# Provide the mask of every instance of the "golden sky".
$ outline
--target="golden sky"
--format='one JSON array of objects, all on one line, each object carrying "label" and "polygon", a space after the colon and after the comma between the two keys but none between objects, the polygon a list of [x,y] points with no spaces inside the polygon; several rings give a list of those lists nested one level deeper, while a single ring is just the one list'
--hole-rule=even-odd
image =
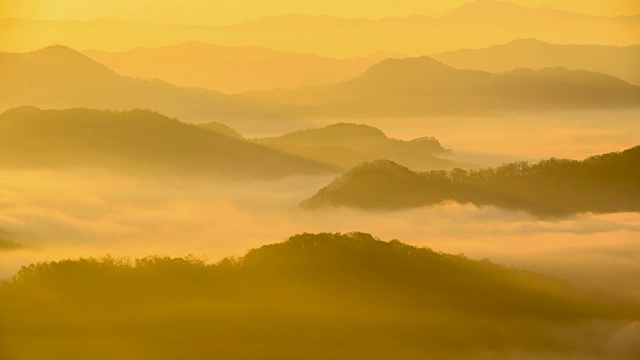
[{"label": "golden sky", "polygon": [[[112,19],[143,22],[197,24],[207,25],[228,24],[241,21],[291,13],[326,15],[345,17],[379,18],[389,16],[401,16],[411,14],[421,14],[433,16],[439,16],[470,0],[330,0],[316,1],[284,0],[213,0],[46,0],[2,0],[0,4],[0,17],[91,20],[100,19]],[[532,8],[549,7],[595,15],[631,15],[640,14],[640,1],[636,0],[509,0],[508,2]]]}]

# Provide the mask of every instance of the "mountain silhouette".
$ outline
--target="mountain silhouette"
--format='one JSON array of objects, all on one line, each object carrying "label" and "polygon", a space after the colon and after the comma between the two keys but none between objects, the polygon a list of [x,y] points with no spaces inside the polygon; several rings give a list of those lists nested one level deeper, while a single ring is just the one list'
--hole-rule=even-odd
[{"label": "mountain silhouette", "polygon": [[[7,352],[18,358],[39,358],[49,356],[54,346],[56,356],[83,357],[98,353],[114,358],[133,349],[142,358],[169,359],[181,354],[193,359],[251,359],[268,357],[282,359],[375,359],[474,358],[483,354],[522,351],[529,354],[561,358],[576,357],[597,351],[606,356],[608,341],[621,325],[638,318],[638,302],[604,294],[580,291],[561,280],[525,271],[503,267],[487,260],[479,261],[404,244],[397,240],[385,242],[364,233],[334,234],[298,234],[283,242],[252,250],[240,258],[227,258],[212,266],[193,256],[180,258],[150,257],[133,260],[109,257],[67,260],[34,264],[25,267],[0,287],[0,304],[3,310],[1,339]],[[104,348],[104,341],[113,344],[126,343],[125,350]],[[595,323],[601,326],[583,326]]]},{"label": "mountain silhouette", "polygon": [[[530,9],[503,2],[481,0],[463,5],[449,13],[437,18],[420,15],[384,18],[376,20],[360,19],[344,19],[328,16],[301,15],[289,14],[224,26],[211,27],[184,25],[164,25],[103,20],[89,21],[0,19],[0,27],[20,34],[20,42],[7,42],[1,49],[8,51],[28,51],[55,43],[63,44],[79,49],[94,49],[98,43],[105,51],[124,51],[142,46],[157,47],[195,41],[231,46],[251,45],[280,51],[313,53],[331,57],[346,58],[361,56],[382,50],[413,56],[418,56],[466,48],[480,48],[524,38],[535,38],[557,44],[603,44],[623,46],[640,43],[640,16],[619,16],[615,17],[591,16],[546,8]],[[105,33],[114,35],[105,39]]]},{"label": "mountain silhouette", "polygon": [[243,135],[228,126],[227,125],[215,122],[201,124],[199,124],[198,127],[205,130],[221,135],[233,138],[240,139],[244,139]]},{"label": "mountain silhouette", "polygon": [[250,91],[264,91],[280,88],[295,88],[312,84],[332,83],[353,77],[365,71],[368,67],[389,56],[383,53],[347,60],[337,59],[302,53],[283,52],[250,46],[232,47],[196,42],[189,42],[177,45],[155,48],[140,48],[118,53],[112,53],[95,50],[84,51],[84,54],[123,75],[150,78],[158,78],[179,86],[189,87],[194,86],[202,87],[227,93],[238,93]]},{"label": "mountain silhouette", "polygon": [[380,130],[369,125],[348,123],[337,123],[325,127],[298,131],[289,133],[276,137],[253,139],[254,142],[288,153],[345,169],[350,168],[362,162],[380,159],[390,159],[419,170],[450,169],[465,165],[436,156],[450,154],[451,150],[445,149],[436,138],[426,136],[407,141],[389,138]]},{"label": "mountain silhouette", "polygon": [[59,110],[42,110],[32,107],[24,107],[10,110],[0,114],[0,158],[4,167],[17,168],[75,168],[80,167],[116,169],[141,173],[167,173],[173,176],[190,175],[210,175],[221,176],[271,178],[299,174],[316,174],[334,171],[331,167],[286,154],[236,138],[218,134],[194,125],[186,124],[151,111],[137,110],[121,112],[81,109]]},{"label": "mountain silhouette", "polygon": [[251,131],[271,132],[303,127],[312,117],[415,116],[438,114],[481,114],[497,111],[617,108],[640,107],[640,88],[605,74],[556,68],[537,70],[519,69],[501,74],[456,69],[428,57],[385,60],[373,66],[357,78],[329,85],[309,86],[293,90],[281,90],[232,96],[197,88],[180,88],[159,80],[147,80],[125,77],[69,48],[57,46],[26,54],[0,54],[0,74],[4,80],[0,85],[0,110],[25,105],[60,109],[78,107],[119,110],[139,108],[152,109],[187,122],[196,123],[218,122],[233,123],[233,127],[244,132]]},{"label": "mountain silhouette", "polygon": [[406,141],[388,138],[380,129],[364,124],[342,123],[337,123],[325,127],[298,131],[290,133],[277,137],[259,139],[259,142],[267,144],[292,145],[321,147],[324,146],[339,146],[358,151],[374,152],[381,151],[405,151],[409,149],[431,154],[436,153],[446,153],[448,150],[442,147],[438,140],[432,137],[424,137],[416,139],[412,141]]},{"label": "mountain silhouette", "polygon": [[6,109],[18,106],[28,105],[40,107],[61,109],[79,107],[119,110],[128,110],[138,108],[152,109],[189,122],[204,122],[236,120],[235,124],[242,123],[257,123],[266,128],[272,127],[277,128],[285,121],[287,129],[293,122],[282,114],[274,115],[273,107],[261,101],[238,96],[232,96],[197,88],[180,88],[159,80],[146,80],[121,76],[108,68],[69,48],[61,46],[53,46],[30,53],[21,54],[5,53],[0,54],[0,76],[3,80],[0,84],[0,109]]},{"label": "mountain silhouette", "polygon": [[378,161],[361,164],[335,180],[312,197],[301,203],[306,209],[327,206],[344,206],[368,209],[398,209],[438,204],[448,200],[463,203],[471,203],[479,206],[488,205],[525,211],[542,216],[554,216],[585,212],[604,213],[632,211],[640,212],[640,197],[635,189],[640,179],[640,146],[620,152],[591,157],[582,161],[551,158],[534,164],[523,162],[506,164],[500,167],[469,171],[460,169],[419,173],[390,161]]},{"label": "mountain silhouette", "polygon": [[585,71],[569,70],[562,68],[547,68],[539,70],[519,69],[501,74],[494,74],[481,71],[456,69],[428,57],[419,58],[387,59],[371,67],[360,77],[333,85],[313,86],[287,91],[283,90],[253,95],[269,100],[296,107],[292,111],[300,116],[414,116],[430,114],[464,114],[485,113],[494,111],[579,109],[608,108],[628,108],[640,106],[640,88],[608,75]]},{"label": "mountain silhouette", "polygon": [[620,46],[585,45],[556,45],[534,39],[521,39],[502,45],[492,46],[478,50],[467,49],[432,55],[437,60],[456,68],[487,71],[496,73],[509,71],[519,68],[541,69],[545,68],[562,67],[574,70],[585,70],[607,74],[636,85],[640,85],[640,67],[636,65],[640,62],[640,45]]}]

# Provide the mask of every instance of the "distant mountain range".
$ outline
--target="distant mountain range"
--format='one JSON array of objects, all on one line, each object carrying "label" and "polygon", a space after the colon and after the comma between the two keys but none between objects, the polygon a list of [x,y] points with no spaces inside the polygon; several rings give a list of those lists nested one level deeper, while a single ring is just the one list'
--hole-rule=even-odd
[{"label": "distant mountain range", "polygon": [[197,123],[234,121],[234,128],[242,128],[243,124],[258,124],[262,129],[277,128],[291,129],[296,127],[296,122],[267,102],[246,97],[225,95],[217,92],[195,88],[180,88],[160,80],[146,80],[122,76],[82,54],[67,47],[53,46],[31,53],[20,54],[8,53],[0,53],[0,109],[8,109],[13,107],[26,105],[44,108],[53,108],[62,109],[80,107],[103,109],[126,110],[138,108],[155,110],[172,117],[178,117],[184,121]]},{"label": "distant mountain range", "polygon": [[437,156],[446,155],[452,151],[445,149],[435,137],[421,137],[410,141],[406,141],[389,138],[379,129],[364,124],[339,123],[324,127],[293,132],[277,137],[254,139],[254,142],[285,152],[326,164],[346,169],[350,168],[362,162],[380,159],[388,159],[421,171],[436,169],[451,169],[457,167],[468,167],[471,165],[465,165],[446,159]]},{"label": "distant mountain range", "polygon": [[330,85],[307,87],[295,90],[283,90],[251,95],[267,100],[275,101],[292,106],[291,113],[301,116],[337,116],[341,117],[364,116],[415,116],[437,114],[475,114],[496,111],[511,111],[516,110],[533,111],[542,110],[640,107],[640,88],[608,75],[580,70],[569,70],[562,68],[548,68],[540,70],[520,69],[501,74],[494,74],[481,71],[456,69],[428,57],[419,58],[387,59],[371,67],[361,76],[352,80]]},{"label": "distant mountain range", "polygon": [[[83,51],[86,55],[120,74],[133,77],[157,78],[179,86],[197,86],[228,93],[237,93],[251,91],[266,91],[278,88],[296,88],[308,85],[334,83],[351,79],[362,74],[367,68],[387,58],[403,58],[407,56],[391,53],[377,53],[369,56],[345,60],[300,53],[283,52],[255,47],[233,47],[194,42],[156,48],[139,48],[124,52],[116,53],[94,50]],[[640,86],[640,45],[622,46],[580,45],[556,45],[533,39],[521,39],[506,44],[475,50],[460,50],[432,55],[433,58],[454,68],[486,71],[496,73],[511,71],[520,68],[540,69],[562,67],[574,70],[586,70],[610,75]]]},{"label": "distant mountain range", "polygon": [[380,161],[361,164],[335,180],[316,194],[302,203],[307,208],[327,206],[343,206],[367,209],[399,209],[437,204],[448,200],[463,203],[471,203],[479,206],[488,205],[525,211],[544,216],[553,216],[584,212],[607,213],[613,212],[640,211],[640,194],[637,190],[640,179],[640,146],[621,152],[595,156],[582,161],[551,159],[532,164],[524,162],[507,164],[500,167],[468,171],[459,169],[418,173],[390,161]]},{"label": "distant mountain range", "polygon": [[215,122],[211,122],[209,123],[199,124],[198,127],[205,130],[221,135],[233,138],[240,139],[244,139],[243,135],[238,132],[227,125]]},{"label": "distant mountain range", "polygon": [[264,91],[280,88],[296,88],[307,85],[339,82],[359,75],[372,65],[395,54],[380,53],[364,57],[346,60],[324,57],[311,54],[284,52],[255,47],[233,47],[195,42],[190,42],[177,45],[155,48],[139,48],[125,52],[113,53],[95,50],[84,51],[84,54],[123,75],[137,77],[162,79],[178,86],[197,86],[227,93],[237,93],[249,91]]},{"label": "distant mountain range", "polygon": [[335,172],[336,168],[290,155],[240,139],[226,136],[207,130],[211,125],[198,126],[179,122],[156,113],[140,110],[118,112],[83,109],[61,110],[41,110],[30,106],[10,110],[0,114],[0,162],[3,167],[16,168],[106,168],[138,173],[164,173],[171,176],[196,175],[241,178],[274,178],[299,174],[325,174]]},{"label": "distant mountain range", "polygon": [[[521,352],[536,358],[588,358],[594,351],[605,355],[603,359],[632,359],[618,356],[610,349],[611,337],[624,336],[622,344],[633,344],[635,332],[618,330],[631,329],[638,316],[638,301],[575,289],[564,281],[535,273],[501,266],[487,260],[479,261],[404,244],[397,240],[382,241],[364,233],[334,234],[298,234],[281,243],[260,247],[239,258],[227,258],[216,264],[208,264],[193,256],[175,258],[158,256],[136,259],[73,259],[28,265],[0,286],[0,306],[3,310],[1,339],[5,350],[16,359],[48,358],[52,346],[28,346],[55,341],[55,354],[63,358],[89,358],[104,351],[104,337],[111,344],[135,344],[136,355],[146,359],[169,359],[186,353],[190,359],[252,359],[261,358],[286,359],[457,359],[484,358],[485,354]],[[128,346],[123,352],[112,351],[105,357],[114,358],[131,351]]]},{"label": "distant mountain range", "polygon": [[519,68],[541,69],[545,68],[562,67],[574,70],[586,70],[611,75],[633,84],[640,85],[640,45],[620,46],[586,45],[562,45],[552,44],[534,39],[521,39],[502,45],[491,46],[483,49],[467,49],[432,55],[433,58],[455,68],[487,71],[496,73],[509,71]]},{"label": "distant mountain range", "polygon": [[504,111],[526,111],[578,109],[631,108],[640,107],[640,88],[608,75],[580,70],[570,70],[559,68],[536,70],[521,69],[502,74],[456,69],[428,57],[385,60],[373,66],[360,76],[350,80],[327,85],[309,86],[298,89],[228,95],[199,88],[181,88],[159,80],[146,80],[122,76],[80,53],[66,47],[56,46],[25,54],[0,53],[0,110],[26,105],[61,109],[79,107],[121,110],[140,108],[154,110],[189,123],[222,122],[242,132],[283,132],[307,127],[313,118],[409,117],[448,114],[476,115]]},{"label": "distant mountain range", "polygon": [[102,51],[124,51],[142,46],[157,47],[192,41],[208,42],[229,46],[256,46],[285,51],[314,53],[334,57],[357,57],[383,50],[415,56],[467,48],[479,48],[524,38],[535,38],[552,43],[565,44],[602,44],[623,46],[640,43],[640,16],[622,16],[614,17],[592,16],[546,8],[532,9],[493,0],[480,0],[466,4],[439,18],[417,15],[370,20],[364,19],[344,19],[327,16],[285,15],[226,26],[209,27],[181,25],[162,25],[103,20],[89,22],[10,19],[0,20],[0,26],[5,34],[0,50],[9,51],[29,51],[53,44],[61,44],[82,50],[95,48],[96,44],[102,44]]}]

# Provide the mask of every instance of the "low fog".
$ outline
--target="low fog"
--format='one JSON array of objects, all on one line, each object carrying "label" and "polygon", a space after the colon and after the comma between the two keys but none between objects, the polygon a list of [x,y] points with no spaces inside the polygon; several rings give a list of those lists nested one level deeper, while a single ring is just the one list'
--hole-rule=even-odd
[{"label": "low fog", "polygon": [[640,114],[636,108],[627,110],[524,112],[503,113],[484,116],[459,117],[455,116],[404,118],[381,118],[339,119],[334,121],[343,121],[364,123],[380,128],[390,137],[408,140],[416,137],[416,135],[437,137],[445,148],[453,149],[452,160],[488,166],[498,166],[504,163],[520,160],[532,161],[554,157],[580,160],[590,156],[627,149],[638,145],[640,137],[640,124],[637,120]]},{"label": "low fog", "polygon": [[437,251],[466,255],[474,259],[488,258],[497,262],[562,277],[581,287],[602,289],[640,298],[640,214],[630,213],[596,215],[586,214],[555,218],[537,218],[525,213],[450,203],[398,212],[370,212],[339,208],[310,211],[300,209],[296,204],[330,181],[331,177],[295,177],[269,182],[214,182],[184,178],[163,179],[127,176],[102,170],[72,170],[52,172],[2,170],[0,174],[0,225],[2,241],[23,246],[3,247],[0,251],[0,277],[10,277],[22,266],[35,262],[104,255],[140,257],[151,255],[183,256],[189,254],[203,256],[213,262],[228,256],[242,255],[251,248],[284,240],[294,234],[306,232],[339,232],[364,231],[385,240],[398,239],[409,244],[429,247]]},{"label": "low fog", "polygon": [[[33,170],[12,170],[0,168],[0,278],[10,277],[22,266],[35,262],[111,254],[115,256],[180,255],[193,254],[215,261],[227,256],[242,255],[248,250],[268,243],[279,242],[294,234],[306,232],[339,232],[364,231],[385,240],[397,239],[410,244],[430,247],[437,251],[463,254],[474,259],[487,258],[508,265],[560,276],[582,287],[594,287],[640,298],[640,213],[584,214],[553,218],[539,218],[525,213],[451,203],[397,212],[372,212],[335,208],[313,211],[302,210],[296,205],[333,180],[334,175],[291,177],[275,181],[214,182],[186,177],[133,176],[99,169]],[[637,145],[640,134],[636,111],[610,111],[604,112],[501,115],[489,118],[445,118],[349,120],[378,127],[391,137],[408,140],[420,136],[436,136],[445,147],[453,149],[453,158],[458,161],[492,166],[518,159],[533,160],[552,157],[582,159],[588,156],[621,150]]]}]

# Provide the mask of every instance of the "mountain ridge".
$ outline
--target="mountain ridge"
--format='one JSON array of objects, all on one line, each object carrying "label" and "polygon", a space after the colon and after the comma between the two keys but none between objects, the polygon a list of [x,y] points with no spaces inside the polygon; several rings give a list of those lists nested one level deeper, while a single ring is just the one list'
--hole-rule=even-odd
[{"label": "mountain ridge", "polygon": [[279,137],[257,138],[254,142],[282,151],[330,165],[337,166],[346,170],[362,162],[378,159],[390,159],[419,170],[450,169],[456,167],[472,167],[472,165],[459,163],[438,156],[451,154],[451,149],[445,149],[435,137],[423,136],[407,141],[390,138],[381,130],[366,124],[348,123],[336,123],[320,128],[314,128],[287,133]]},{"label": "mountain ridge", "polygon": [[537,70],[515,70],[499,74],[476,70],[462,70],[453,68],[428,56],[416,58],[392,59],[383,60],[357,78],[330,85],[310,86],[294,90],[282,90],[248,95],[276,102],[293,107],[292,111],[300,116],[322,117],[333,116],[349,117],[354,116],[419,116],[439,114],[487,114],[503,111],[528,111],[565,109],[630,108],[640,107],[640,88],[610,75],[580,70],[571,70],[560,68],[548,68]]},{"label": "mountain ridge", "polygon": [[[256,123],[261,123],[263,128],[288,128],[298,125],[297,121],[278,111],[276,106],[262,100],[236,95],[232,96],[201,88],[181,88],[161,80],[147,80],[123,76],[116,73],[77,51],[67,47],[58,47],[25,54],[9,53],[0,53],[0,75],[4,80],[0,85],[0,110],[26,105],[31,105],[43,108],[56,108],[61,109],[77,107],[118,110],[129,110],[139,108],[152,109],[172,117],[178,117],[185,121],[195,123],[203,123],[215,121],[226,123],[233,122],[235,128],[249,127]],[[54,51],[55,56],[47,56]]]},{"label": "mountain ridge", "polygon": [[306,85],[336,82],[359,74],[388,54],[382,53],[372,54],[362,57],[347,59],[339,59],[307,53],[274,50],[255,46],[226,46],[198,41],[191,41],[186,43],[152,48],[148,47],[140,47],[128,51],[113,53],[95,50],[87,50],[82,53],[93,59],[108,66],[123,75],[147,78],[159,78],[179,86],[198,86],[230,94],[252,91],[266,91],[278,88],[296,88]]},{"label": "mountain ridge", "polygon": [[[6,41],[2,50],[23,51],[38,48],[51,43],[63,43],[74,48],[85,49],[93,48],[104,33],[127,34],[116,41],[106,44],[102,50],[122,51],[141,46],[157,47],[193,40],[231,45],[252,45],[286,51],[308,52],[333,57],[354,57],[382,50],[414,56],[471,47],[482,47],[526,37],[534,37],[554,43],[594,43],[624,45],[639,43],[640,16],[600,17],[558,10],[532,9],[519,6],[509,7],[506,14],[502,5],[494,7],[491,2],[479,2],[469,6],[477,7],[469,15],[455,17],[456,9],[449,14],[450,21],[444,16],[437,18],[415,15],[377,19],[343,19],[324,16],[302,15],[269,18],[216,27],[142,24],[109,21],[97,22],[69,22],[14,20],[0,20],[0,26],[21,31],[21,41]],[[444,34],[443,39],[415,34]],[[162,40],[148,35],[159,33],[165,34]],[[297,33],[285,32],[292,26],[299,29]],[[67,25],[76,29],[73,33],[69,31]],[[287,41],[281,40],[286,33]],[[457,14],[462,15],[463,7]]]},{"label": "mountain ridge", "polygon": [[275,178],[306,174],[324,174],[336,171],[332,167],[287,154],[234,137],[229,137],[195,125],[183,123],[152,111],[136,110],[119,112],[77,108],[65,110],[43,110],[33,107],[15,108],[0,115],[0,156],[4,167],[17,168],[51,168],[98,167],[136,173],[169,174],[173,176],[204,176],[238,178]]},{"label": "mountain ridge", "polygon": [[436,59],[455,68],[487,71],[492,73],[505,72],[518,68],[524,68],[539,69],[551,67],[563,67],[573,70],[585,70],[603,73],[617,77],[636,85],[640,85],[640,71],[636,65],[640,60],[640,45],[618,46],[568,44],[564,45],[554,44],[533,38],[515,40],[503,45],[494,45],[479,49],[464,49],[432,55]]},{"label": "mountain ridge", "polygon": [[634,190],[640,178],[638,167],[640,163],[640,145],[623,151],[594,156],[581,161],[551,158],[534,164],[523,162],[506,164],[499,167],[474,170],[455,169],[450,171],[434,171],[418,173],[391,161],[368,162],[353,168],[301,203],[302,207],[309,209],[330,206],[344,206],[370,210],[395,210],[439,204],[448,201],[473,204],[477,206],[494,206],[506,209],[525,211],[537,216],[556,217],[585,212],[599,213],[640,212],[640,199]]},{"label": "mountain ridge", "polygon": [[499,265],[486,260],[479,261],[405,244],[397,240],[383,241],[363,232],[294,235],[282,242],[255,248],[241,257],[226,258],[214,264],[192,255],[182,257],[152,256],[137,259],[108,257],[42,262],[23,267],[16,275],[0,284],[0,306],[6,310],[0,340],[10,339],[5,348],[22,358],[40,358],[52,352],[48,346],[27,346],[47,339],[56,340],[56,354],[86,357],[101,351],[105,342],[93,340],[93,336],[108,337],[109,342],[135,341],[137,353],[146,358],[168,359],[178,354],[189,354],[191,358],[256,359],[268,348],[269,354],[279,359],[423,359],[430,356],[445,359],[462,359],[496,353],[525,352],[535,357],[582,358],[597,350],[606,359],[622,359],[608,349],[609,339],[637,319],[639,314],[638,301],[577,289],[561,279]]}]

